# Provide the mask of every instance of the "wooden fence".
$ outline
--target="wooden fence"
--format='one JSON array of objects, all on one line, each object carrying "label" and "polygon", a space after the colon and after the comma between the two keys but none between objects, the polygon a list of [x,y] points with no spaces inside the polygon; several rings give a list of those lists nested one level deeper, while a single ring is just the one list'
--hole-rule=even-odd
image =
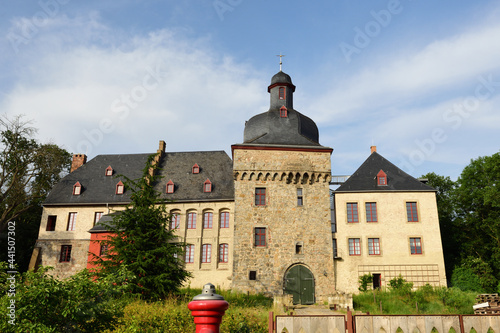
[{"label": "wooden fence", "polygon": [[274,316],[271,311],[269,318],[269,333],[327,333],[331,332],[338,333],[434,333],[469,333],[473,332],[482,333],[500,333],[500,315],[404,315],[353,315],[349,310],[347,315],[317,316]]}]

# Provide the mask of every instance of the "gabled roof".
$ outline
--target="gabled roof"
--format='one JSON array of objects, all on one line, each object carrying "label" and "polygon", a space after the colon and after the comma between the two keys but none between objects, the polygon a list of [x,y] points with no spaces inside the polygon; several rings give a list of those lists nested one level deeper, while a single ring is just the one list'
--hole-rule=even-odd
[{"label": "gabled roof", "polygon": [[[178,152],[166,153],[160,164],[158,175],[161,176],[159,183],[155,187],[161,194],[161,198],[177,201],[193,201],[234,200],[234,186],[232,166],[232,161],[224,151],[207,151],[203,152]],[[166,194],[166,185],[170,179],[175,185],[174,193]],[[207,179],[210,179],[212,186],[212,192],[203,192],[203,185]],[[196,163],[199,167],[199,173],[193,174],[191,169]]]},{"label": "gabled roof", "polygon": [[[195,201],[234,200],[234,188],[232,172],[232,161],[224,151],[209,151],[207,152],[193,152],[165,153],[160,163],[158,173],[160,178],[155,187],[163,199],[181,201]],[[65,177],[53,187],[43,205],[77,205],[100,204],[125,204],[130,202],[131,191],[127,190],[122,194],[116,194],[116,184],[120,181],[126,182],[124,177],[106,176],[105,171],[108,166],[112,167],[115,175],[123,175],[133,180],[141,177],[148,158],[151,154],[130,154],[126,155],[99,155]],[[203,192],[203,184],[208,177],[212,183],[212,193]],[[166,194],[166,183],[171,179],[175,185],[174,193]],[[82,191],[80,195],[73,195],[73,186],[78,180],[82,186]],[[192,173],[192,166],[197,163],[200,167],[200,171],[197,175]]]},{"label": "gabled roof", "polygon": [[[114,175],[124,175],[131,179],[137,179],[142,176],[142,171],[146,164],[147,159],[150,154],[125,154],[123,155],[99,155],[66,176],[58,183],[54,186],[44,202],[44,205],[71,204],[71,205],[92,204],[121,203],[126,203],[130,202],[130,191],[125,190],[124,194],[116,194],[116,185],[120,180],[124,181],[123,177],[106,176],[105,171],[108,166],[112,167],[114,171]],[[72,191],[73,185],[78,181],[82,186],[82,191],[80,195],[76,196],[72,195]]]},{"label": "gabled roof", "polygon": [[[335,192],[368,192],[413,191],[436,191],[431,187],[424,184],[415,178],[407,174],[382,156],[376,152],[373,152],[357,170],[340,187],[335,190]],[[377,185],[377,175],[381,169],[387,174],[387,185]]]}]

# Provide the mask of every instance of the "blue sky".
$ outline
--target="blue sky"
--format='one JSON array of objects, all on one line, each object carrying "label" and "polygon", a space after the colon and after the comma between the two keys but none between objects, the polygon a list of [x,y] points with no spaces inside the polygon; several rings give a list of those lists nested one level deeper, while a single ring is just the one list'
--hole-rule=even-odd
[{"label": "blue sky", "polygon": [[369,155],[369,147],[374,144],[381,154],[416,178],[430,171],[456,179],[471,159],[499,152],[500,137],[500,3],[496,1],[427,1],[422,0],[320,1],[309,3],[302,1],[223,0],[197,1],[103,1],[41,0],[31,1],[3,2],[0,16],[0,112],[10,117],[23,113],[38,129],[38,140],[59,144],[72,153],[87,153],[91,158],[99,154],[154,152],[160,140],[166,140],[168,151],[224,150],[230,154],[230,145],[243,142],[244,122],[256,114],[267,111],[269,100],[267,89],[271,78],[279,69],[277,54],[284,53],[283,70],[291,76],[295,85],[294,108],[316,121],[320,132],[320,144],[333,148],[332,174],[352,174]]}]

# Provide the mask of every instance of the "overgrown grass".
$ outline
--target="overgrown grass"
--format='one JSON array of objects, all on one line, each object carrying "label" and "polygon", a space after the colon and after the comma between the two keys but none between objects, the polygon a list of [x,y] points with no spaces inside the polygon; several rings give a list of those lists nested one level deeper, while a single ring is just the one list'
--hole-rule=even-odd
[{"label": "overgrown grass", "polygon": [[474,292],[465,292],[455,288],[434,288],[428,285],[415,291],[387,290],[373,290],[354,295],[353,300],[355,310],[365,312],[372,314],[473,314],[473,307],[477,294]]},{"label": "overgrown grass", "polygon": [[[125,333],[144,332],[194,332],[195,330],[193,319],[187,306],[193,297],[201,293],[201,289],[183,289],[179,294],[171,296],[169,299],[157,302],[148,302],[141,300],[131,300],[129,304],[125,307],[124,316],[120,319],[118,324],[114,330],[110,330],[105,332]],[[221,326],[221,332],[228,333],[267,332],[267,326],[268,312],[273,310],[273,300],[261,295],[249,295],[227,291],[220,291],[220,293],[225,299],[229,303],[229,307],[224,316]]]}]

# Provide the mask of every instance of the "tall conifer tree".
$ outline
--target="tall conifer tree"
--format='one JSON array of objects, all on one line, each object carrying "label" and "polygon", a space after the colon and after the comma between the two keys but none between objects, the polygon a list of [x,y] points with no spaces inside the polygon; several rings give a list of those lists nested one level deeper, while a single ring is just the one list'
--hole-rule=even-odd
[{"label": "tall conifer tree", "polygon": [[184,263],[182,259],[184,251],[184,244],[180,243],[169,226],[170,217],[166,211],[165,207],[154,187],[157,178],[155,174],[156,164],[152,163],[154,155],[149,158],[141,178],[137,180],[131,180],[125,177],[125,189],[133,192],[131,196],[131,204],[123,211],[116,214],[112,222],[107,225],[108,229],[114,236],[105,241],[109,249],[107,255],[98,261],[102,268],[101,273],[109,273],[117,271],[123,264],[133,276],[128,282],[132,292],[140,294],[147,299],[163,299],[170,293],[177,291],[181,284],[191,276],[184,268]]}]

